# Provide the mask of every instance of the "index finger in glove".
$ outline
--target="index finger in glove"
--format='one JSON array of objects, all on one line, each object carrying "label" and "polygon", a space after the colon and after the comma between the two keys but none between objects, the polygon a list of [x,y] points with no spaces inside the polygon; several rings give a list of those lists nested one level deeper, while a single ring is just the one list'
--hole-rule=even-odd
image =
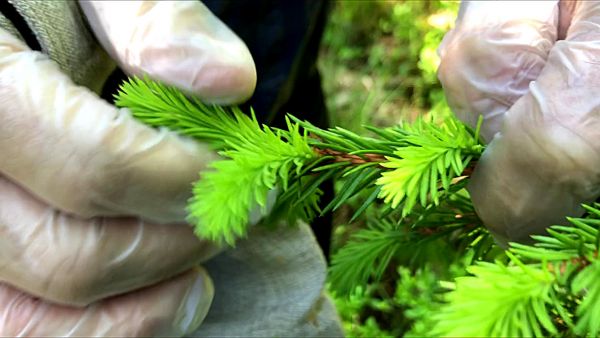
[{"label": "index finger in glove", "polygon": [[600,2],[579,2],[574,9],[573,16],[565,40],[558,41],[550,52],[545,66],[535,82],[531,83],[529,92],[516,102],[514,106],[506,113],[503,127],[486,151],[475,171],[471,181],[470,192],[479,214],[488,226],[506,240],[526,240],[530,234],[541,233],[550,225],[564,223],[564,216],[577,216],[583,213],[580,203],[588,203],[600,196],[600,100]]},{"label": "index finger in glove", "polygon": [[83,308],[75,308],[49,303],[23,293],[9,286],[0,284],[0,336],[5,337],[134,337],[166,336],[173,337],[182,336],[197,329],[208,312],[214,293],[212,282],[206,272],[199,267],[192,271],[165,282],[121,296],[110,298]]},{"label": "index finger in glove", "polygon": [[31,196],[25,191],[0,176],[0,254],[0,281],[10,284],[32,295],[57,303],[82,306],[106,297],[124,293],[150,285],[178,274],[209,258],[218,252],[218,248],[210,243],[196,238],[191,227],[180,225],[158,225],[131,218],[106,218],[81,219],[66,215],[49,207]]},{"label": "index finger in glove", "polygon": [[0,29],[0,155],[0,172],[57,208],[83,217],[133,215],[159,222],[176,222],[185,220],[185,206],[191,194],[190,184],[198,178],[198,173],[215,156],[207,147],[164,130],[155,130],[134,120],[127,110],[119,110],[100,99],[87,89],[76,85],[50,60],[42,54],[30,50],[20,41]]},{"label": "index finger in glove", "polygon": [[461,5],[455,28],[445,36],[439,48],[441,60],[438,74],[450,106],[456,115],[474,127],[480,115],[484,117],[481,134],[488,142],[501,126],[503,114],[511,107],[516,100],[527,92],[529,83],[536,78],[543,67],[548,54],[557,38],[558,8],[556,1],[511,2],[491,1],[470,2],[464,1]]},{"label": "index finger in glove", "polygon": [[91,26],[102,45],[127,73],[137,75],[146,74],[153,78],[178,87],[196,95],[206,102],[221,104],[230,104],[244,101],[252,95],[256,84],[256,70],[251,54],[243,41],[199,1],[80,1],[80,5],[86,15]]}]

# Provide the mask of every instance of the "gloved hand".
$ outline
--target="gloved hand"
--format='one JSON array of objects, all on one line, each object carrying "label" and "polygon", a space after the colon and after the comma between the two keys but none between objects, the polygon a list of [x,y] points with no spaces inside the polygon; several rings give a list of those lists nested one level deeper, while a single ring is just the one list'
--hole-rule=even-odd
[{"label": "gloved hand", "polygon": [[[206,147],[168,131],[152,129],[134,120],[126,110],[119,110],[100,99],[88,89],[77,86],[45,55],[31,50],[22,42],[4,30],[0,30],[0,280],[0,336],[115,336],[182,335],[198,328],[212,300],[213,286],[205,270],[193,267],[215,253],[217,248],[196,238],[191,228],[184,224],[186,203],[198,174],[215,155]],[[244,44],[199,2],[102,2],[81,4],[95,32],[116,61],[130,74],[146,74],[199,95],[208,102],[229,103],[245,99],[252,93],[256,79],[253,61]]]},{"label": "gloved hand", "polygon": [[590,203],[600,195],[600,54],[600,2],[534,2],[463,2],[461,6],[456,26],[444,39],[440,48],[441,62],[439,76],[451,107],[458,116],[473,125],[480,114],[484,116],[482,135],[489,143],[473,174],[469,188],[477,213],[502,245],[509,241],[528,241],[530,235],[543,233],[546,226],[565,223],[565,216],[577,216],[583,213],[580,203]]}]

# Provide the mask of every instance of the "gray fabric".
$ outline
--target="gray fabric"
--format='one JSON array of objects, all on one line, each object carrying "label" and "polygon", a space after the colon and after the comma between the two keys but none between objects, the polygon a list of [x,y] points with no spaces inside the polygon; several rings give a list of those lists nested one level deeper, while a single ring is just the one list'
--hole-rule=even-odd
[{"label": "gray fabric", "polygon": [[[43,52],[50,56],[75,83],[85,86],[98,93],[109,75],[115,69],[116,65],[93,37],[84,20],[76,1],[21,0],[8,0],[24,18],[40,42]],[[0,25],[14,34],[15,30],[6,18],[1,18]]]},{"label": "gray fabric", "polygon": [[215,287],[215,297],[207,317],[199,330],[190,337],[325,337],[343,337],[340,322],[330,299],[324,294],[323,290],[326,274],[326,263],[312,232],[306,224],[294,228],[282,226],[275,230],[269,230],[262,227],[255,227],[247,240],[239,242],[235,248],[221,254],[204,265],[213,279]]}]

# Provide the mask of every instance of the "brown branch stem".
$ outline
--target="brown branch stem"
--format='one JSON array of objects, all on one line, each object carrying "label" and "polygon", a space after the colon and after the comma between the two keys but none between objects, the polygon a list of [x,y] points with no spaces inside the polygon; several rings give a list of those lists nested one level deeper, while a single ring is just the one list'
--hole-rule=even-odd
[{"label": "brown branch stem", "polygon": [[313,148],[316,153],[323,156],[333,156],[336,162],[349,162],[353,164],[363,164],[373,162],[383,162],[387,160],[383,155],[375,154],[366,154],[358,155],[350,154],[330,149]]}]

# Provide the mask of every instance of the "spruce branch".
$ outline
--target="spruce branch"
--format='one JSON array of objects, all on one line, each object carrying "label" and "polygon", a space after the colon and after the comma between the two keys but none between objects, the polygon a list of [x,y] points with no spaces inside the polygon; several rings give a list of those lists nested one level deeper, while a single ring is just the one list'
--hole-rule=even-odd
[{"label": "spruce branch", "polygon": [[[439,203],[441,195],[448,191],[453,181],[484,149],[478,138],[478,131],[472,131],[454,118],[439,126],[421,120],[413,124],[405,124],[386,129],[368,128],[378,138],[362,136],[342,128],[320,129],[309,123],[290,116],[285,130],[259,125],[252,111],[248,117],[235,107],[226,108],[206,105],[196,99],[187,97],[178,89],[146,79],[135,78],[124,84],[116,97],[116,105],[130,109],[135,117],[154,127],[165,127],[212,145],[225,159],[212,163],[211,170],[201,174],[201,178],[194,186],[194,196],[189,205],[188,212],[199,236],[232,245],[237,238],[245,236],[251,211],[258,206],[265,214],[268,192],[278,188],[282,189],[274,206],[276,212],[268,217],[269,222],[274,222],[276,217],[286,217],[292,224],[298,218],[309,221],[314,215],[336,209],[364,190],[372,189],[371,195],[352,217],[357,218],[379,197],[393,209],[402,204],[403,215],[407,216],[417,203],[423,207]],[[318,209],[319,187],[326,179],[336,179],[344,182],[340,192],[333,201],[322,210]]]},{"label": "spruce branch", "polygon": [[415,208],[409,217],[402,218],[400,214],[391,214],[386,217],[376,214],[369,217],[370,223],[366,229],[359,230],[351,236],[345,245],[333,255],[330,270],[330,279],[333,289],[340,295],[349,295],[356,287],[381,281],[384,276],[384,272],[394,265],[409,266],[417,268],[428,259],[418,260],[421,253],[427,252],[427,247],[431,246],[440,251],[442,244],[472,250],[476,260],[485,257],[492,244],[491,236],[485,231],[468,198],[459,193],[464,187],[463,183],[451,187],[450,193],[443,196],[439,205],[430,204],[426,207]]},{"label": "spruce branch", "polygon": [[[233,246],[237,237],[244,237],[252,208],[259,204],[262,215],[266,214],[269,191],[273,191],[280,185],[284,191],[288,189],[288,185],[290,172],[299,172],[305,163],[313,159],[315,155],[296,126],[288,124],[288,133],[274,132],[265,126],[260,133],[256,121],[253,116],[254,127],[239,130],[245,141],[232,150],[221,151],[220,154],[229,159],[214,162],[210,166],[215,171],[206,171],[193,188],[194,195],[188,207],[191,219],[197,224],[196,231],[201,237],[224,241]],[[221,224],[221,227],[209,226],[213,224]]]},{"label": "spruce branch", "polygon": [[467,269],[470,275],[445,284],[451,291],[445,295],[445,303],[434,316],[436,322],[432,334],[444,336],[543,336],[559,334],[597,336],[600,332],[600,287],[597,282],[600,277],[600,260],[598,256],[598,244],[600,221],[597,217],[600,213],[599,204],[585,207],[590,214],[583,218],[568,218],[569,226],[553,225],[545,236],[533,236],[536,242],[532,245],[512,243],[508,253],[509,263],[495,262],[479,262]]},{"label": "spruce branch", "polygon": [[[316,155],[308,144],[306,134],[301,131],[298,125],[288,122],[286,131],[259,125],[252,111],[249,117],[235,107],[227,108],[216,106],[208,106],[196,99],[186,97],[180,90],[146,79],[135,78],[123,84],[116,98],[116,105],[131,109],[134,117],[152,126],[170,128],[180,133],[210,143],[226,159],[213,162],[210,166],[212,170],[202,173],[202,178],[194,185],[192,198],[188,206],[189,219],[195,226],[195,232],[201,237],[233,245],[236,238],[245,236],[252,210],[258,206],[265,215],[269,192],[281,187],[284,191],[289,190],[290,182],[302,169],[304,165],[315,159]],[[302,204],[289,212],[314,208],[314,196],[306,196],[302,201],[310,205]]]},{"label": "spruce branch", "polygon": [[[403,202],[402,215],[406,216],[411,212],[414,205],[420,202],[421,206],[426,206],[429,202],[429,197],[435,204],[439,204],[438,182],[441,182],[441,188],[447,191],[453,178],[459,176],[468,165],[473,157],[481,154],[483,146],[478,143],[478,130],[474,135],[469,132],[465,125],[454,119],[448,119],[444,125],[437,126],[430,121],[420,120],[411,125],[405,124],[399,126],[407,134],[404,139],[409,145],[397,148],[394,152],[395,157],[389,157],[387,162],[382,163],[382,166],[393,170],[383,173],[376,183],[383,186],[380,196],[394,208]],[[480,120],[477,130],[481,124]]]},{"label": "spruce branch", "polygon": [[[363,136],[341,128],[321,129],[290,116],[285,130],[258,124],[253,112],[246,116],[236,107],[225,108],[205,105],[196,99],[187,97],[177,89],[145,79],[133,79],[123,85],[116,101],[119,106],[130,108],[135,117],[154,127],[165,127],[211,145],[224,158],[213,163],[195,185],[188,210],[197,234],[201,237],[233,245],[236,239],[246,235],[251,211],[257,207],[262,211],[266,224],[275,224],[278,219],[285,218],[292,224],[298,219],[310,220],[314,215],[336,209],[351,201],[361,202],[352,217],[352,221],[372,210],[368,227],[355,233],[344,247],[334,255],[329,276],[333,285],[342,295],[352,293],[358,286],[385,281],[391,271],[402,265],[416,271],[426,264],[418,259],[424,257],[432,267],[449,270],[459,265],[465,267],[464,275],[444,285],[447,289],[437,306],[421,307],[419,318],[430,318],[421,322],[420,332],[425,332],[425,325],[433,325],[428,333],[445,336],[498,336],[591,335],[600,335],[600,261],[598,254],[600,243],[600,205],[585,206],[588,216],[580,218],[569,218],[567,226],[552,226],[544,236],[533,236],[535,245],[512,244],[507,252],[500,251],[475,214],[470,200],[464,189],[471,171],[485,148],[479,138],[479,126],[473,131],[452,117],[438,125],[426,119],[383,129],[367,127],[372,136]],[[318,205],[321,183],[334,178],[339,184],[338,194],[322,211]],[[268,195],[273,191],[278,191],[273,212],[267,215]],[[447,248],[453,248],[456,255],[431,262],[437,252],[448,252]],[[441,276],[461,275],[447,272]],[[429,317],[423,311],[433,311]]]},{"label": "spruce branch", "polygon": [[333,256],[330,272],[332,285],[337,292],[344,295],[350,294],[358,285],[366,285],[371,278],[377,280],[381,279],[392,259],[397,255],[398,251],[411,245],[411,234],[405,229],[399,228],[397,224],[389,220],[382,220],[380,221],[374,221],[367,229],[361,230],[353,234],[349,242],[338,253]]},{"label": "spruce branch", "polygon": [[437,324],[435,333],[445,336],[459,336],[463,337],[478,336],[497,336],[501,337],[534,336],[540,336],[558,333],[546,308],[552,299],[554,276],[546,270],[521,264],[517,266],[506,266],[501,263],[493,263],[481,262],[467,269],[471,276],[457,278],[454,283],[455,292],[450,292],[445,299],[450,303],[433,316]]}]

